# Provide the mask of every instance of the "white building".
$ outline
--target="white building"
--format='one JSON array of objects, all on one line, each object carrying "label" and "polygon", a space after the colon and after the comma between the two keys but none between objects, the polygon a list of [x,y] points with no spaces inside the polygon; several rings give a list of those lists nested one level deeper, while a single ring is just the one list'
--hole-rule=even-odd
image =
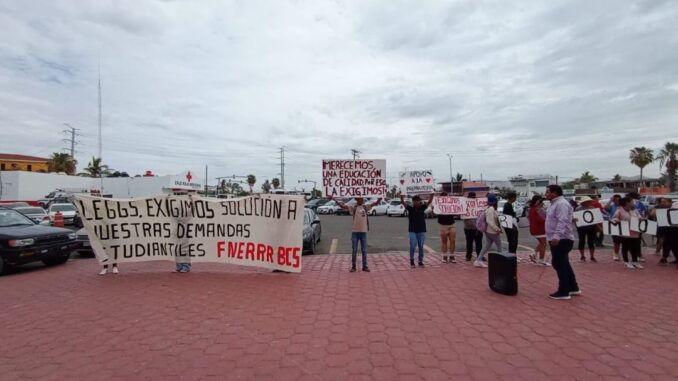
[{"label": "white building", "polygon": [[535,194],[543,194],[545,187],[552,184],[556,184],[556,177],[546,174],[540,175],[520,175],[508,178],[515,192],[520,196],[532,197]]},{"label": "white building", "polygon": [[49,173],[43,173],[19,171],[0,171],[0,200],[39,200],[49,193],[56,190],[77,189],[83,189],[97,191],[104,195],[109,195],[114,198],[133,198],[153,196],[160,194],[181,194],[194,193],[203,189],[203,184],[195,178],[192,171],[185,171],[178,175],[143,177],[112,177],[96,178],[71,176]]}]

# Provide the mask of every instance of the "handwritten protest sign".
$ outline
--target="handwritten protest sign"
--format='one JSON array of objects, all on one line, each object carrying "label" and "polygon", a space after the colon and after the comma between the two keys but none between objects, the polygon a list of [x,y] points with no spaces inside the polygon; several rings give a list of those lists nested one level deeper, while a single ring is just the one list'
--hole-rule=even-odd
[{"label": "handwritten protest sign", "polygon": [[656,211],[657,223],[659,227],[678,226],[678,209],[661,209],[657,208]]},{"label": "handwritten protest sign", "polygon": [[628,221],[621,221],[617,222],[611,221],[606,221],[603,223],[604,235],[618,236],[629,237],[630,235],[630,225]]},{"label": "handwritten protest sign", "polygon": [[165,195],[142,199],[109,199],[78,195],[75,202],[97,257],[101,263],[117,263],[162,260],[173,260],[187,262],[214,262],[253,266],[292,272],[301,272],[301,265],[304,206],[303,196],[276,195],[254,196],[224,200],[185,196],[171,196]]},{"label": "handwritten protest sign", "polygon": [[433,200],[433,212],[437,215],[462,215],[466,214],[467,210],[466,205],[466,197],[446,196],[436,196]]},{"label": "handwritten protest sign", "polygon": [[466,213],[462,215],[461,219],[473,219],[478,217],[484,210],[487,206],[487,198],[465,198],[466,206]]},{"label": "handwritten protest sign", "polygon": [[655,236],[657,235],[657,222],[645,219],[640,219],[636,217],[632,217],[630,223],[630,230],[633,231]]},{"label": "handwritten protest sign", "polygon": [[434,192],[434,187],[432,171],[430,170],[420,170],[418,171],[413,171],[399,172],[399,176],[400,190],[402,194],[414,195],[419,194],[429,194]]},{"label": "handwritten protest sign", "polygon": [[380,197],[384,197],[387,191],[387,187],[385,178],[386,168],[386,160],[323,160],[322,164],[323,180],[323,184],[325,196],[340,197],[368,197],[373,196]]},{"label": "handwritten protest sign", "polygon": [[602,213],[598,208],[582,210],[573,213],[573,216],[576,220],[576,226],[581,227],[599,224],[604,222],[604,219]]},{"label": "handwritten protest sign", "polygon": [[508,215],[504,215],[502,214],[498,216],[498,217],[501,227],[505,229],[515,229],[514,224],[516,223],[515,219],[512,216]]}]

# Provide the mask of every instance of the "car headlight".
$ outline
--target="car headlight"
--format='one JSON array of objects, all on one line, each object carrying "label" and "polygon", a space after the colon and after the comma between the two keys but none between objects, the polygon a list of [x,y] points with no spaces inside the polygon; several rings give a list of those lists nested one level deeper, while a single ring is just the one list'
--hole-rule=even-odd
[{"label": "car headlight", "polygon": [[75,233],[69,233],[68,237],[70,241],[71,240],[75,240],[77,238],[77,234]]},{"label": "car headlight", "polygon": [[21,247],[28,246],[34,244],[34,239],[28,238],[30,239],[10,240],[9,241],[9,246],[12,247]]}]

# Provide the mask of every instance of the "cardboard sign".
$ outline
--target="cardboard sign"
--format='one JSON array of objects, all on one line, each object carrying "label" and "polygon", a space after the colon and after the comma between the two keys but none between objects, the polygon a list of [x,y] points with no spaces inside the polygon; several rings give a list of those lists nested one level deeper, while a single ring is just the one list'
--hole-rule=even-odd
[{"label": "cardboard sign", "polygon": [[467,213],[466,202],[466,197],[448,196],[436,196],[433,200],[433,212],[437,215],[463,215]]},{"label": "cardboard sign", "polygon": [[426,194],[434,193],[434,187],[432,171],[430,170],[421,170],[415,171],[399,172],[399,184],[401,193],[409,195]]},{"label": "cardboard sign", "polygon": [[678,209],[672,209],[656,209],[657,223],[659,227],[678,226]]},{"label": "cardboard sign", "polygon": [[507,229],[513,229],[515,228],[514,224],[516,223],[515,219],[512,216],[508,215],[503,215],[503,214],[498,216],[499,221],[502,228]]},{"label": "cardboard sign", "polygon": [[203,262],[227,263],[300,273],[301,268],[304,210],[304,196],[276,195],[266,195],[227,199],[212,199],[193,196],[160,196],[142,199],[109,199],[77,195],[75,204],[81,216],[95,254],[102,264],[164,260],[174,261],[178,263]]},{"label": "cardboard sign", "polygon": [[628,221],[612,222],[614,221],[606,221],[603,223],[604,233],[606,235],[616,236],[629,237],[630,235],[630,225]]},{"label": "cardboard sign", "polygon": [[465,198],[466,204],[466,213],[460,218],[465,219],[473,219],[478,218],[478,216],[482,214],[484,210],[487,206],[487,198]]},{"label": "cardboard sign", "polygon": [[644,219],[640,219],[636,217],[632,217],[630,223],[630,230],[633,231],[655,236],[657,235],[657,227],[658,225],[656,221],[653,221]]},{"label": "cardboard sign", "polygon": [[576,224],[577,227],[581,227],[599,224],[604,222],[604,219],[602,213],[597,207],[593,209],[589,209],[578,211],[573,213],[573,217],[577,220]]},{"label": "cardboard sign", "polygon": [[380,197],[385,197],[387,190],[387,186],[385,177],[386,171],[386,160],[323,160],[322,164],[323,184],[324,193],[326,197],[369,197],[373,196]]}]

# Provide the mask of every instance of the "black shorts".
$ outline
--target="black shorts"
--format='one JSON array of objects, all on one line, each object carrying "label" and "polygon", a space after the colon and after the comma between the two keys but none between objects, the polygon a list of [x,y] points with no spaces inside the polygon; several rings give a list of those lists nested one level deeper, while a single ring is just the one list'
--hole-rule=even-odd
[{"label": "black shorts", "polygon": [[621,244],[622,242],[622,237],[620,236],[612,236],[613,243],[616,244]]}]

